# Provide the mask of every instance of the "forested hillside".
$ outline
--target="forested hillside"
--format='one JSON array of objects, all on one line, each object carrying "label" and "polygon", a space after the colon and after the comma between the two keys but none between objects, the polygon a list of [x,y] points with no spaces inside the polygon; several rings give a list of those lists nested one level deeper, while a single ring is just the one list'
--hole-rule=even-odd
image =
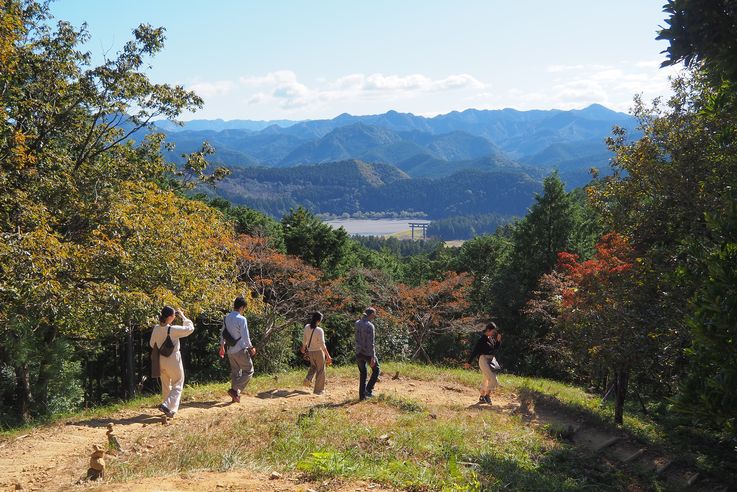
[{"label": "forested hillside", "polygon": [[284,215],[291,209],[301,206],[313,212],[337,215],[362,213],[391,214],[415,214],[440,218],[456,215],[487,213],[493,212],[505,216],[524,215],[534,196],[542,188],[539,181],[524,173],[498,170],[493,172],[461,171],[443,179],[417,178],[413,180],[400,170],[390,165],[370,164],[359,161],[345,161],[311,166],[299,166],[292,168],[234,168],[230,176],[217,185],[217,194],[234,203],[248,206],[277,217]]},{"label": "forested hillside", "polygon": [[[149,337],[162,305],[179,307],[194,320],[195,333],[181,342],[188,384],[227,380],[228,369],[217,356],[222,318],[238,295],[245,296],[258,373],[276,374],[299,363],[294,352],[311,312],[323,311],[327,345],[337,365],[355,366],[354,322],[367,306],[377,307],[377,351],[381,360],[417,361],[437,367],[463,364],[482,324],[494,319],[505,339],[497,355],[508,372],[563,381],[586,389],[594,406],[611,405],[597,419],[626,427],[628,414],[642,411],[667,443],[682,446],[691,467],[728,478],[737,475],[734,453],[737,425],[737,61],[730,40],[737,39],[737,12],[731,3],[669,0],[660,37],[669,43],[665,64],[685,64],[689,69],[673,81],[673,98],[649,104],[635,98],[635,115],[642,133],[616,128],[607,140],[613,173],[596,176],[585,188],[567,192],[564,172],[532,177],[520,169],[460,170],[442,180],[414,177],[392,165],[353,161],[284,168],[248,167],[212,168],[210,147],[201,143],[175,164],[162,149],[167,137],[150,126],[155,118],[173,119],[202,105],[200,97],[180,86],[152,83],[145,73],[152,56],[163,50],[164,30],[143,24],[134,30],[132,39],[96,66],[82,46],[89,33],[64,22],[52,23],[49,4],[11,0],[0,9],[0,422],[4,428],[39,422],[52,416],[159,391],[150,377]],[[414,144],[456,157],[449,134],[517,158],[528,152],[539,162],[553,162],[539,152],[551,148],[566,162],[597,153],[592,141],[620,118],[597,105],[580,111],[465,111],[428,119],[394,113],[357,119],[351,116],[260,130],[299,145],[322,140],[332,157],[339,129],[371,137],[360,151],[409,141],[391,136],[411,132]],[[355,240],[321,222],[312,211],[419,211],[437,218],[476,215],[476,224],[506,223],[453,249],[438,243],[406,248],[386,239]],[[432,422],[449,418],[421,409],[420,443],[431,442],[432,451],[418,457],[414,447],[346,437],[357,454],[378,449],[397,454],[395,471],[405,465],[421,473],[430,459],[457,470],[460,453]],[[526,470],[562,466],[543,437],[524,430],[524,438],[504,440],[505,452],[515,453],[515,484],[535,483]],[[312,440],[324,405],[282,427],[278,426],[282,449]],[[581,150],[557,143],[561,131],[580,137]],[[487,438],[482,424],[470,426],[464,415],[463,432]],[[323,147],[310,143],[298,154],[312,160]],[[200,192],[216,184],[229,200]],[[359,428],[348,415],[340,424],[341,432]],[[222,437],[209,420],[202,435]],[[415,411],[403,401],[392,403],[400,412]],[[508,458],[495,456],[494,466],[509,466]],[[565,478],[554,477],[562,490],[572,485]],[[265,152],[286,154],[264,141]],[[219,470],[218,463],[202,461],[204,469]],[[524,416],[515,415],[506,423],[519,426]],[[199,137],[184,130],[176,134],[196,141]],[[490,147],[467,135],[489,138]]]}]

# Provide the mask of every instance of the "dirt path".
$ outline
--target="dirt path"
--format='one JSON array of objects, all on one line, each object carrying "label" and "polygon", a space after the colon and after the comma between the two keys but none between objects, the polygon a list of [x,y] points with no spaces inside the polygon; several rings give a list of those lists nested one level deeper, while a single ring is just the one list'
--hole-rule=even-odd
[{"label": "dirt path", "polygon": [[[294,412],[322,403],[341,403],[356,397],[356,381],[335,378],[329,381],[328,392],[325,396],[315,396],[302,388],[282,387],[275,381],[274,388],[243,399],[241,405],[231,404],[228,396],[206,401],[187,401],[187,395],[175,419],[164,424],[157,410],[145,407],[115,413],[104,419],[85,419],[44,427],[0,444],[0,490],[109,490],[113,484],[77,483],[87,470],[93,444],[103,445],[107,443],[106,426],[113,422],[115,434],[128,453],[149,454],[161,441],[168,426],[186,427],[188,423],[206,419],[218,421],[229,415],[265,408]],[[475,405],[477,394],[475,390],[452,382],[429,382],[402,378],[394,379],[385,376],[377,389],[381,394],[404,396],[427,405],[437,412],[456,412],[459,406],[521,415],[531,425],[551,425],[561,429],[567,438],[597,459],[611,460],[619,468],[656,473],[674,488],[692,488],[696,490],[714,490],[716,485],[703,480],[686,466],[671,462],[666,456],[646,449],[625,435],[593,425],[551,403],[529,395],[501,392],[496,396],[492,407]],[[222,473],[198,472],[139,480],[133,483],[114,483],[115,490],[326,490],[386,490],[376,484],[334,480],[328,483],[311,483],[294,476],[271,477],[268,473],[244,471]]]}]

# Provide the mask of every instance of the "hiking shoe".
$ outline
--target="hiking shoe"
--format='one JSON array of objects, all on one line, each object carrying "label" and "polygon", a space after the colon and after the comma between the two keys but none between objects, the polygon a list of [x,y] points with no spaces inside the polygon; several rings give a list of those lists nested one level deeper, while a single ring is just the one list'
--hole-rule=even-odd
[{"label": "hiking shoe", "polygon": [[159,405],[158,410],[159,410],[163,413],[169,418],[173,418],[175,414],[171,411],[162,403],[163,404]]},{"label": "hiking shoe", "polygon": [[484,396],[484,402],[487,404],[491,405],[492,402],[490,397],[491,396],[488,395]]},{"label": "hiking shoe", "polygon": [[227,392],[227,394],[231,397],[232,401],[232,403],[240,403],[240,397],[237,392],[237,391],[231,388]]},{"label": "hiking shoe", "polygon": [[478,402],[478,404],[485,404],[486,402],[485,396],[480,396]]}]

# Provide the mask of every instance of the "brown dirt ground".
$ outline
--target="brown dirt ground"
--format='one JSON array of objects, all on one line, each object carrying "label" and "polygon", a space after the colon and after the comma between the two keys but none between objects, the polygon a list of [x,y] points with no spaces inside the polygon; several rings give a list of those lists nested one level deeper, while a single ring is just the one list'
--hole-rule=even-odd
[{"label": "brown dirt ground", "polygon": [[[107,441],[105,432],[108,423],[113,423],[115,434],[125,450],[139,454],[149,454],[165,450],[167,432],[171,426],[184,427],[208,421],[212,426],[250,410],[271,408],[297,414],[317,405],[340,404],[357,424],[366,419],[391,419],[397,416],[385,406],[362,405],[356,401],[356,380],[331,378],[324,396],[312,395],[307,388],[281,387],[276,379],[272,389],[250,396],[243,396],[241,404],[231,404],[228,395],[207,401],[194,401],[185,394],[177,417],[164,424],[159,412],[153,408],[142,407],[118,412],[103,419],[74,420],[37,428],[28,433],[0,443],[0,490],[108,490],[141,491],[156,490],[353,491],[382,491],[390,490],[369,482],[348,482],[337,479],[318,483],[306,481],[300,473],[283,473],[273,480],[268,473],[245,470],[225,472],[195,472],[141,479],[130,482],[79,482],[87,469],[93,444],[104,445]],[[611,461],[624,468],[654,469],[668,460],[661,454],[649,451],[630,463],[624,463],[624,459],[642,446],[621,433],[585,422],[580,416],[551,407],[529,395],[503,391],[496,393],[492,406],[476,404],[477,390],[453,382],[435,381],[431,382],[384,376],[376,389],[378,393],[390,396],[405,396],[426,405],[430,412],[442,416],[451,415],[460,411],[491,411],[519,415],[530,425],[552,425],[569,429],[572,434],[571,442],[586,452]],[[685,487],[694,472],[681,466],[670,466],[661,472],[666,483],[679,489]],[[599,449],[613,437],[622,438],[615,444]],[[707,482],[695,488],[704,491],[704,486],[714,486]],[[106,460],[125,459],[123,455]]]},{"label": "brown dirt ground", "polygon": [[[0,444],[0,490],[65,490],[74,489],[110,490],[235,490],[329,490],[342,491],[369,490],[376,491],[387,490],[375,484],[334,481],[319,483],[300,482],[300,475],[283,474],[281,479],[270,480],[268,475],[245,471],[221,473],[205,472],[152,478],[130,483],[107,482],[102,486],[91,483],[77,483],[87,470],[93,444],[103,445],[107,442],[106,427],[108,423],[114,423],[114,433],[125,449],[127,443],[156,441],[156,437],[162,437],[168,426],[183,426],[206,419],[212,423],[253,409],[271,407],[283,411],[296,412],[320,404],[337,404],[356,399],[356,381],[333,378],[329,383],[324,396],[312,395],[307,388],[280,387],[277,380],[273,389],[250,396],[243,396],[241,404],[231,404],[228,395],[209,401],[188,401],[186,390],[180,410],[175,418],[163,425],[160,413],[154,408],[140,408],[121,411],[102,419],[73,420],[39,428]],[[477,398],[476,390],[451,383],[443,383],[383,377],[376,391],[389,396],[406,396],[435,409],[463,403],[472,407]],[[347,407],[347,413],[354,416],[356,422],[369,418],[390,419],[396,417],[391,408],[355,405]],[[136,452],[144,454],[156,451],[154,444],[144,444],[137,447]],[[495,405],[510,405],[513,401],[496,399]],[[368,415],[380,411],[381,415]]]}]

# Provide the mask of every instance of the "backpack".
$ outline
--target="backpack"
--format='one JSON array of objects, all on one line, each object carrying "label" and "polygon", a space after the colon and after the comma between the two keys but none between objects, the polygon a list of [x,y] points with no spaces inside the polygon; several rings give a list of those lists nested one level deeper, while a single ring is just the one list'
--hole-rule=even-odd
[{"label": "backpack", "polygon": [[229,332],[225,323],[225,319],[224,317],[223,324],[222,337],[228,346],[231,347],[235,346],[237,343],[241,338],[242,337],[238,337],[237,339],[232,336],[230,332]]},{"label": "backpack", "polygon": [[168,357],[173,353],[175,347],[173,341],[170,336],[171,326],[169,326],[167,332],[167,337],[161,347],[159,347],[159,355],[163,356]]}]

